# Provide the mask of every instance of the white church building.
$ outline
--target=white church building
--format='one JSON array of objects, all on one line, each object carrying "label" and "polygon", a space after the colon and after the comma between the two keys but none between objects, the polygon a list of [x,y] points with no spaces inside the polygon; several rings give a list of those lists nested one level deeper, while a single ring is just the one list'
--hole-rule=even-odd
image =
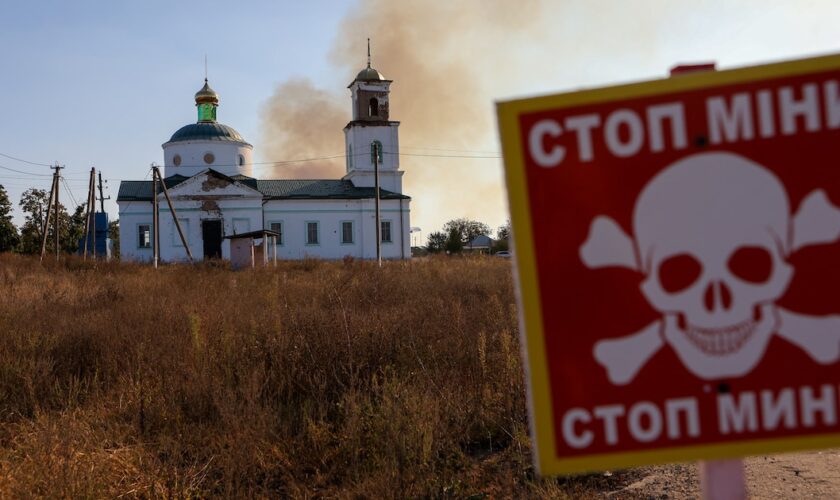
[{"label": "white church building", "polygon": [[[278,259],[320,258],[340,259],[346,256],[367,259],[376,258],[375,190],[374,185],[374,151],[378,151],[380,198],[382,257],[388,259],[410,259],[410,198],[402,193],[402,172],[399,168],[398,122],[389,120],[390,82],[368,63],[349,86],[352,100],[352,119],[344,128],[346,155],[346,173],[341,179],[262,179],[255,176],[253,166],[253,147],[236,130],[217,121],[218,94],[210,88],[206,78],[204,86],[195,96],[199,121],[180,128],[162,145],[164,156],[163,176],[179,222],[195,260],[214,258],[230,259],[230,236],[267,229],[277,232],[276,245]],[[118,196],[121,258],[130,261],[151,261],[153,257],[153,184],[151,180],[121,182]],[[158,194],[160,229],[160,256],[163,261],[183,261],[188,257],[162,192]]]}]

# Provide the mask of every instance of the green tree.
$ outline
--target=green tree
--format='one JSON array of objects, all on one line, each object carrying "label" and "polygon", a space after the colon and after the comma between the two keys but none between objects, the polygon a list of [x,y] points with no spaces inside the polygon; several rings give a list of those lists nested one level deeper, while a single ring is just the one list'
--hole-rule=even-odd
[{"label": "green tree", "polygon": [[17,228],[12,221],[12,204],[4,187],[0,184],[0,252],[6,252],[16,250],[20,240]]},{"label": "green tree", "polygon": [[73,214],[70,218],[68,228],[68,235],[67,239],[61,242],[65,252],[72,253],[77,251],[80,247],[80,243],[83,243],[85,224],[85,219],[86,203],[77,206]]},{"label": "green tree", "polygon": [[450,254],[461,253],[463,249],[464,245],[462,240],[462,236],[458,229],[454,227],[450,229],[446,240],[445,247],[446,252]]},{"label": "green tree", "polygon": [[433,232],[428,235],[427,246],[427,250],[431,253],[438,253],[444,251],[446,248],[447,235],[444,233],[439,231],[437,232]]},{"label": "green tree", "polygon": [[112,257],[118,259],[120,256],[120,232],[119,219],[109,222],[109,237],[112,241],[113,249],[113,253]]},{"label": "green tree", "polygon": [[465,218],[459,218],[448,221],[443,227],[443,231],[447,234],[450,239],[456,236],[460,241],[462,248],[467,245],[475,238],[481,235],[489,235],[491,231],[489,226],[481,222],[472,220]]},{"label": "green tree", "polygon": [[[19,205],[25,214],[25,220],[21,229],[20,244],[21,253],[35,254],[40,252],[43,225],[49,203],[49,192],[42,189],[30,188],[22,194]],[[75,252],[78,248],[79,242],[84,231],[84,204],[76,208],[72,217],[63,205],[59,203],[60,229],[59,234],[60,238],[61,250],[65,252]],[[54,249],[50,242],[54,242],[55,234],[55,221],[53,212],[47,233],[48,237],[48,250]]]},{"label": "green tree", "polygon": [[511,231],[511,223],[509,218],[504,225],[500,226],[497,230],[497,238],[494,244],[492,249],[494,253],[500,251],[505,251],[509,250],[509,242]]}]

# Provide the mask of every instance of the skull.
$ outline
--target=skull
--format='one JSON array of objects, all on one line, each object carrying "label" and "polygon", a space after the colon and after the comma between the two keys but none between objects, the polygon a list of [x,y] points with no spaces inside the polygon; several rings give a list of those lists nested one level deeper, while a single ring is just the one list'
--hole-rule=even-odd
[{"label": "skull", "polygon": [[640,288],[651,305],[663,315],[665,338],[688,369],[703,379],[738,376],[750,372],[761,358],[778,323],[774,302],[786,291],[794,270],[785,260],[790,250],[790,210],[788,197],[781,182],[768,170],[738,155],[724,152],[711,152],[691,156],[673,164],[650,181],[637,200],[633,220],[637,255],[642,271],[647,275]]}]

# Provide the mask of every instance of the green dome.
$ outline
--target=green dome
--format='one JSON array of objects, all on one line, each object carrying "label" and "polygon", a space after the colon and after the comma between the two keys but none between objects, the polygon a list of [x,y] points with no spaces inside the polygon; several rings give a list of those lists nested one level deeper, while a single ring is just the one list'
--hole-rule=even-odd
[{"label": "green dome", "polygon": [[214,141],[235,142],[248,144],[240,134],[234,129],[226,125],[215,122],[197,122],[199,123],[189,124],[176,131],[167,143],[205,140]]},{"label": "green dome", "polygon": [[369,66],[364,69],[357,74],[356,80],[361,81],[384,81],[385,78],[379,71]]}]

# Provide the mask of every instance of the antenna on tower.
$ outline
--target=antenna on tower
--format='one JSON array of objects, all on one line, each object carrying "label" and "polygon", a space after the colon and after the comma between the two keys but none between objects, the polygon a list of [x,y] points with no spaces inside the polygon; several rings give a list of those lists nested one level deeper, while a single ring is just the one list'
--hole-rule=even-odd
[{"label": "antenna on tower", "polygon": [[205,54],[205,59],[204,63],[205,69],[205,82],[209,81],[208,80],[208,69],[207,58],[207,54]]},{"label": "antenna on tower", "polygon": [[370,38],[367,38],[367,68],[371,68],[371,61],[370,42]]}]

